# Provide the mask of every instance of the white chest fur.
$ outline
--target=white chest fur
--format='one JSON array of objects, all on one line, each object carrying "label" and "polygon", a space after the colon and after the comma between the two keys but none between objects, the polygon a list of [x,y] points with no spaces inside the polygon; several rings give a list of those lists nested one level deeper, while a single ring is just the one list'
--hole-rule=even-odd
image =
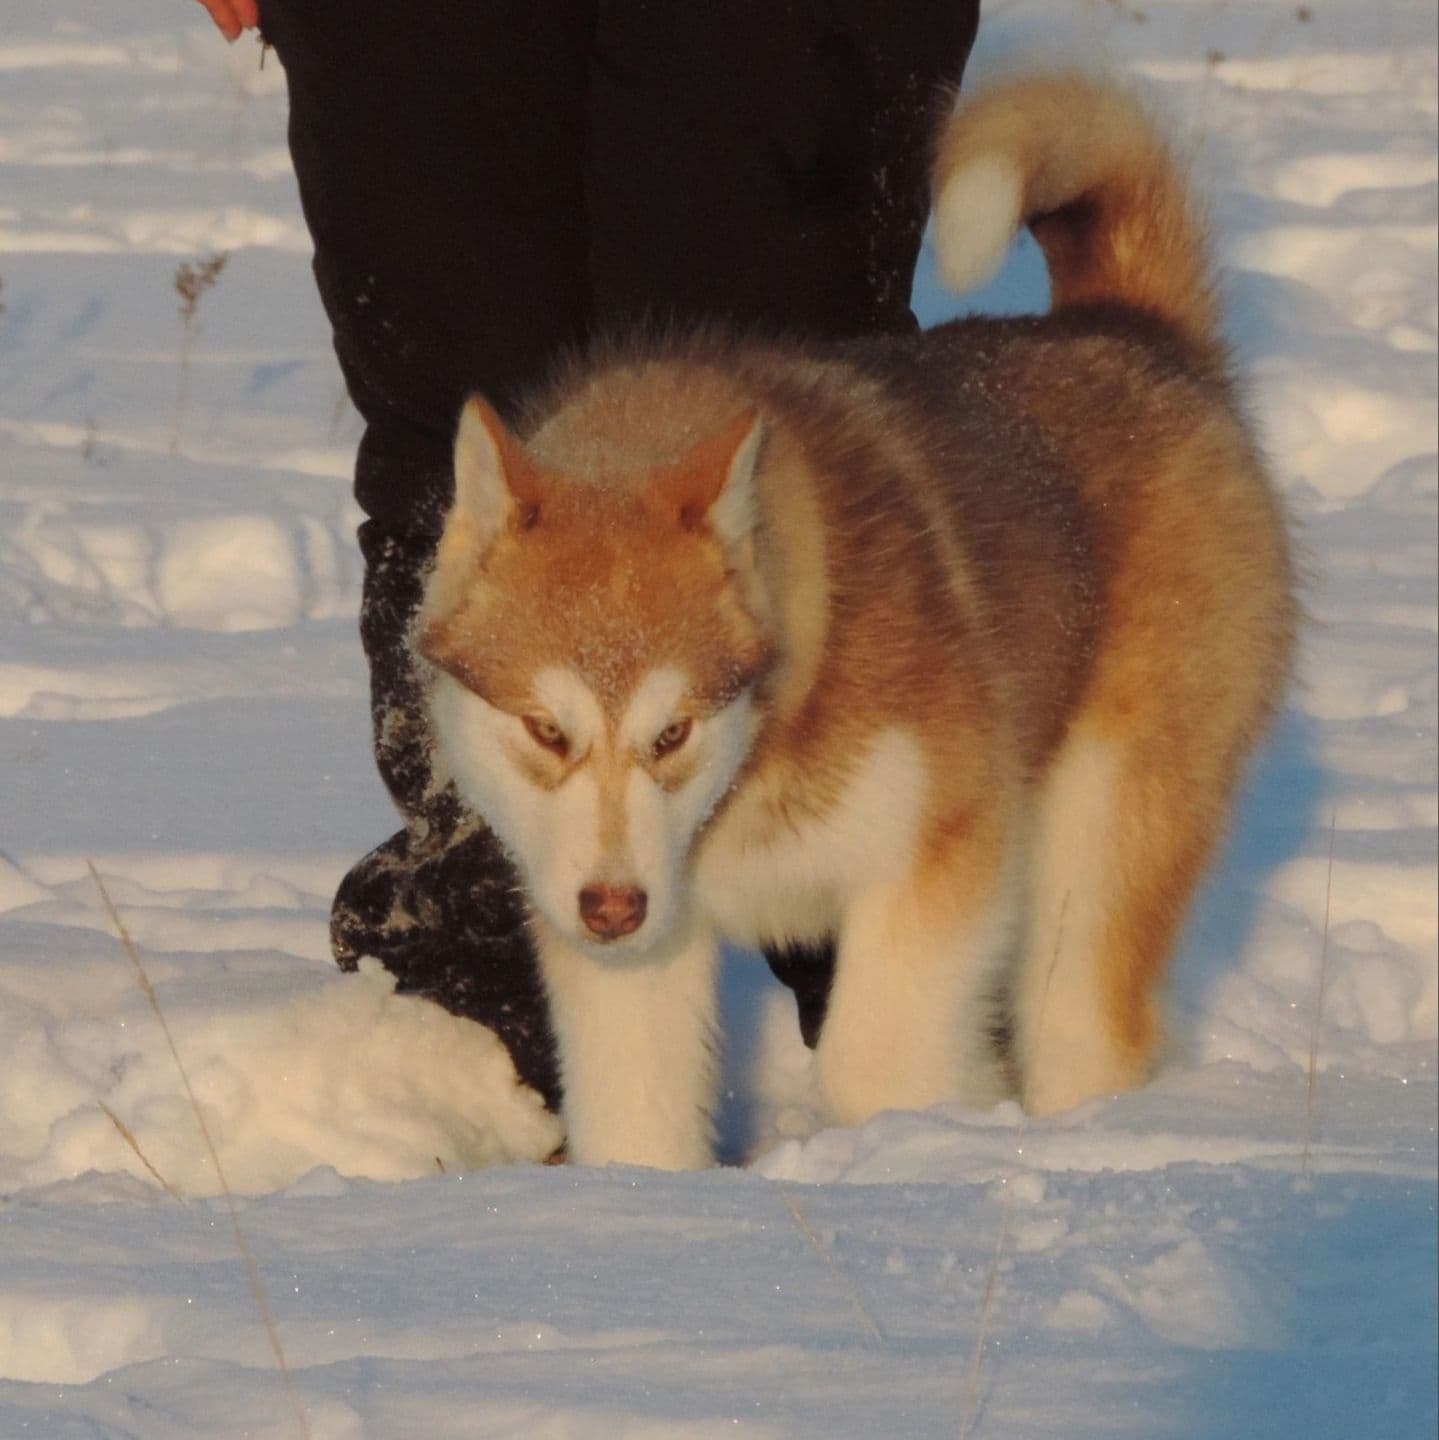
[{"label": "white chest fur", "polygon": [[919,744],[904,730],[883,730],[857,758],[851,777],[835,803],[825,813],[786,824],[784,797],[763,773],[750,778],[733,798],[702,845],[696,859],[694,879],[698,901],[724,936],[751,947],[763,942],[812,941],[836,932],[850,897],[874,884],[887,882],[910,865],[922,817],[928,777]]}]

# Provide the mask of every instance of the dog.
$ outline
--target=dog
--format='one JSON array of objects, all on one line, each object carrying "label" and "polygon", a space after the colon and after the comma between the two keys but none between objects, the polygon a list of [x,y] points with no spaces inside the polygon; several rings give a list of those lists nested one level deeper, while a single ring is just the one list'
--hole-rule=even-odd
[{"label": "dog", "polygon": [[521,874],[559,1046],[570,1159],[684,1169],[711,1163],[718,945],[837,941],[837,970],[814,1065],[823,1102],[839,1124],[956,1098],[983,1103],[1011,1093],[1040,1116],[1143,1083],[1160,1041],[1158,990],[1185,911],[1223,830],[1242,767],[1280,702],[1296,627],[1286,523],[1229,375],[1197,207],[1157,128],[1132,96],[1107,82],[1062,73],[1008,82],[959,108],[937,140],[935,227],[943,274],[960,291],[988,277],[1026,223],[1046,255],[1053,301],[1046,316],[965,319],[910,336],[802,346],[705,335],[616,343],[575,364],[509,429],[479,397],[466,404],[455,441],[455,492],[414,629],[440,756],[463,795],[504,841]]}]

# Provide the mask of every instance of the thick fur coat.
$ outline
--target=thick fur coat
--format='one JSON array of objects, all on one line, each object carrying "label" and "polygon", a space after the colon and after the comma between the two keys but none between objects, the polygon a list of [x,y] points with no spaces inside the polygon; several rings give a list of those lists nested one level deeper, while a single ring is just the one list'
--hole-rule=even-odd
[{"label": "thick fur coat", "polygon": [[507,843],[524,878],[559,1043],[571,1158],[686,1168],[709,1161],[717,944],[839,938],[836,978],[815,1064],[824,1102],[845,1123],[888,1109],[1017,1092],[1031,1112],[1047,1113],[1142,1082],[1159,1041],[1158,989],[1188,903],[1222,832],[1242,766],[1276,707],[1288,672],[1294,618],[1285,522],[1238,402],[1219,339],[1201,224],[1159,134],[1131,97],[1106,83],[1064,75],[1010,83],[962,107],[939,140],[935,208],[945,272],[960,286],[983,279],[1027,222],[1048,257],[1054,301],[1047,317],[956,322],[918,336],[818,348],[701,337],[617,347],[574,367],[511,433],[479,399],[465,409],[456,449],[456,494],[415,636],[434,673],[430,704],[445,761],[464,794]]}]

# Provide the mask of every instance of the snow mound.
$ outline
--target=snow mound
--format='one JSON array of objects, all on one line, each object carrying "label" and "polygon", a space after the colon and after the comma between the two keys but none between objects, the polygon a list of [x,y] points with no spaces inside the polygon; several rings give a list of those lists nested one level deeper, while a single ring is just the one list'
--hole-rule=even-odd
[{"label": "snow mound", "polygon": [[[393,977],[370,961],[357,977],[301,966],[278,978],[272,961],[248,964],[242,951],[216,967],[213,957],[159,956],[148,963],[160,1002],[233,1192],[256,1195],[289,1187],[320,1166],[343,1175],[393,1180],[547,1156],[560,1142],[557,1122],[516,1078],[507,1053],[489,1030],[455,1019],[422,998],[395,995]],[[13,1060],[0,1077],[0,1187],[6,1193],[57,1182],[96,1168],[167,1186],[186,1196],[214,1195],[221,1189],[162,1030],[119,952],[99,961],[93,941],[66,958],[51,956],[44,986],[35,985],[29,963],[0,961],[0,1042]]]}]

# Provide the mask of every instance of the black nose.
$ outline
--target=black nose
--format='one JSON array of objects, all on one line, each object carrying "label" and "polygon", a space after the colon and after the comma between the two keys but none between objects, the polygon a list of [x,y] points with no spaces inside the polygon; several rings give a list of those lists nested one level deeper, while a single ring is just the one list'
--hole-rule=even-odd
[{"label": "black nose", "polygon": [[615,888],[603,885],[591,885],[582,889],[579,895],[579,910],[584,924],[597,937],[607,940],[619,938],[634,933],[644,921],[647,908],[647,897],[644,891],[636,887]]}]

